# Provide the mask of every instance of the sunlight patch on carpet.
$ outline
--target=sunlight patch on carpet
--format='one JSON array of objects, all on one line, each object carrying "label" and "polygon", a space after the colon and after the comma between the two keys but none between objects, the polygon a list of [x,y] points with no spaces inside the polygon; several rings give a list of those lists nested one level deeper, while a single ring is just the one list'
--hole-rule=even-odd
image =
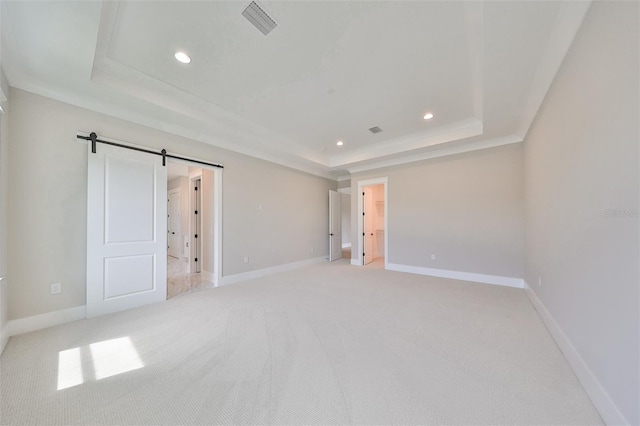
[{"label": "sunlight patch on carpet", "polygon": [[86,361],[88,365],[85,370],[82,360],[83,356],[88,357],[87,347],[78,347],[58,352],[58,373],[57,390],[62,390],[83,384],[87,378],[86,370],[93,373],[94,380],[99,380],[143,368],[144,364],[129,337],[124,337],[95,343],[89,345],[90,358]]}]

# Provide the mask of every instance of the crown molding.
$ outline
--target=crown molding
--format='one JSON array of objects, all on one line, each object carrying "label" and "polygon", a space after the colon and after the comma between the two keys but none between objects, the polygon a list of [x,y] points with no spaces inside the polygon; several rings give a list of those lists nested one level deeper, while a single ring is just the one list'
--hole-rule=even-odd
[{"label": "crown molding", "polygon": [[443,147],[439,149],[416,155],[409,155],[397,158],[375,162],[367,164],[362,164],[347,168],[350,173],[354,174],[366,171],[405,164],[415,162],[474,151],[505,145],[522,142],[524,140],[517,135],[508,135],[508,136],[483,140],[460,145]]},{"label": "crown molding", "polygon": [[422,132],[415,133],[384,141],[362,149],[356,149],[331,157],[330,167],[343,167],[349,169],[349,165],[358,162],[365,161],[418,149],[425,148],[458,140],[472,137],[482,135],[483,131],[483,125],[481,121],[475,118],[470,119],[442,126]]}]

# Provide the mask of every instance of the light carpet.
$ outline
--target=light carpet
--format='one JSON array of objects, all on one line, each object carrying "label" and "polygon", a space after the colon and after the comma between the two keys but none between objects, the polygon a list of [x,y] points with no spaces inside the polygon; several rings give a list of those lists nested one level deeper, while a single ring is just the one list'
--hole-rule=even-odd
[{"label": "light carpet", "polygon": [[603,424],[600,417],[522,290],[393,272],[374,267],[352,267],[344,260],[332,263],[319,264],[231,286],[191,293],[159,304],[43,330],[11,338],[0,360],[0,422],[4,424],[506,424]]}]

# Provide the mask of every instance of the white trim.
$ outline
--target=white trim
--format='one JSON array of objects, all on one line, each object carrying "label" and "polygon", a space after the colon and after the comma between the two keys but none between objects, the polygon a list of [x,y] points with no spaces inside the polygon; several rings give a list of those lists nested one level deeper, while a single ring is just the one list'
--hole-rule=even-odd
[{"label": "white trim", "polygon": [[343,250],[345,248],[351,248],[352,246],[352,244],[350,243],[346,243],[342,244],[342,246]]},{"label": "white trim", "polygon": [[351,179],[351,175],[349,174],[347,175],[343,175],[336,178],[335,180],[339,182],[349,180]]},{"label": "white trim", "polygon": [[430,276],[482,283],[518,288],[524,288],[524,280],[520,278],[507,277],[465,272],[413,266],[389,263],[386,267],[387,270]]},{"label": "white trim", "polygon": [[222,193],[223,169],[219,168],[213,169],[214,175],[214,239],[213,243],[214,257],[214,273],[212,282],[214,283],[214,287],[220,286],[222,275]]},{"label": "white trim", "polygon": [[286,264],[278,265],[261,269],[235,274],[222,277],[220,286],[224,286],[234,284],[245,281],[287,271],[314,264],[323,262],[328,260],[328,256],[322,256],[320,257],[312,258]]},{"label": "white trim", "polygon": [[360,163],[344,167],[352,174],[370,170],[399,165],[430,159],[437,158],[501,146],[515,143],[519,143],[523,141],[522,137],[515,135],[507,135],[507,136],[490,139],[486,139],[467,143],[460,145],[445,145],[441,148],[436,149],[422,153],[414,154],[388,159],[375,159],[370,162]]},{"label": "white trim", "polygon": [[87,318],[86,317],[86,305],[83,305],[67,309],[55,311],[29,317],[9,321],[8,326],[9,336],[14,336],[34,331],[59,325]]},{"label": "white trim", "polygon": [[603,419],[607,425],[629,425],[631,424],[624,416],[583,359],[580,354],[532,289],[524,280],[525,292],[535,309],[576,375],[582,386]]},{"label": "white trim", "polygon": [[[357,212],[358,226],[357,238],[358,242],[358,251],[356,259],[358,263],[354,264],[358,266],[363,266],[363,259],[361,254],[364,250],[362,238],[361,237],[363,233],[363,211],[362,198],[361,194],[365,186],[377,185],[381,184],[384,185],[384,228],[386,232],[384,234],[384,251],[385,255],[384,260],[384,268],[389,270],[388,265],[389,252],[388,248],[389,232],[388,208],[389,204],[388,191],[388,176],[363,180],[358,180],[357,183],[358,193],[357,191],[358,208]],[[351,264],[354,266],[353,254]]]},{"label": "white trim", "polygon": [[351,186],[343,188],[338,188],[337,191],[338,192],[342,194],[352,195],[351,194]]}]

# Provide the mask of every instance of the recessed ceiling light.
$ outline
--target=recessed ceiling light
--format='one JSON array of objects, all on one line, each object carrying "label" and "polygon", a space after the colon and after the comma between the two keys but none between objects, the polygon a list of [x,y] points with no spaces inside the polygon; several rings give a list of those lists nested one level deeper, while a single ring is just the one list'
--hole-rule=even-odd
[{"label": "recessed ceiling light", "polygon": [[424,121],[425,120],[433,119],[434,115],[433,113],[428,113],[423,116]]},{"label": "recessed ceiling light", "polygon": [[179,51],[174,54],[175,59],[182,63],[187,64],[191,62],[191,60],[190,56],[185,53],[186,52]]},{"label": "recessed ceiling light", "polygon": [[342,146],[343,145],[343,141],[338,141],[337,144],[337,146]]}]

